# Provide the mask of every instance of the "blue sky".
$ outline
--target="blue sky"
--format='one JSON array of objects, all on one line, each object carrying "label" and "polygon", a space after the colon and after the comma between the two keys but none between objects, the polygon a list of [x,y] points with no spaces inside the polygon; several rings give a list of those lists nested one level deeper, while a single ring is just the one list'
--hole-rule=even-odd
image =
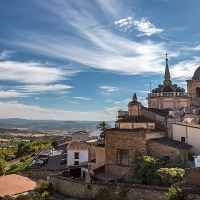
[{"label": "blue sky", "polygon": [[135,92],[139,101],[147,107],[147,94],[150,90],[150,81],[152,89],[163,83],[165,66],[165,52],[169,53],[169,65],[172,82],[186,89],[186,80],[192,77],[196,69],[200,64],[200,11],[200,1],[194,0],[86,0],[50,0],[46,1],[36,0],[5,1],[1,0],[0,7],[0,118],[48,119],[67,120],[115,120],[119,109],[127,110],[127,105]]}]

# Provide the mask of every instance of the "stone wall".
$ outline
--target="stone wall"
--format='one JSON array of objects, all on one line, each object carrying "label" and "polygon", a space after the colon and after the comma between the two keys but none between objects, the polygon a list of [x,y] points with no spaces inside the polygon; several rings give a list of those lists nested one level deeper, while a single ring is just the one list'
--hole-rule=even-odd
[{"label": "stone wall", "polygon": [[118,165],[117,159],[117,150],[120,149],[127,149],[129,152],[128,158],[128,162],[130,165],[132,158],[133,152],[137,149],[141,150],[145,152],[146,152],[146,133],[140,132],[134,132],[130,130],[129,131],[125,130],[113,130],[111,131],[107,130],[106,133],[106,139],[105,156],[106,160],[105,161],[106,168],[106,172],[111,172],[114,174],[127,175],[129,174],[129,167],[127,166],[122,166]]},{"label": "stone wall", "polygon": [[189,168],[185,170],[185,172],[184,179],[186,184],[191,185],[198,186],[196,187],[200,188],[200,168],[195,168],[196,167],[192,168]]},{"label": "stone wall", "polygon": [[[55,190],[61,193],[69,196],[75,198],[93,198],[97,195],[100,190],[106,187],[120,185],[118,186],[123,186],[129,189],[128,195],[128,199],[126,200],[131,200],[135,199],[140,200],[163,200],[166,193],[167,193],[168,189],[169,188],[154,186],[143,185],[135,184],[128,184],[118,183],[120,184],[109,183],[97,182],[90,185],[91,184],[85,184],[84,182],[80,182],[75,180],[70,180],[66,178],[62,178],[54,176],[50,179],[53,184]],[[196,194],[191,194],[190,196],[194,198],[194,196],[196,200],[200,200],[200,195]]]},{"label": "stone wall", "polygon": [[37,179],[37,180],[42,179],[47,180],[47,176],[53,176],[51,175],[61,174],[62,172],[66,172],[66,169],[59,169],[61,170],[57,169],[29,169],[22,171],[18,171],[17,174],[30,178]]},{"label": "stone wall", "polygon": [[148,141],[147,145],[148,147],[148,155],[150,155],[157,158],[162,159],[163,159],[164,156],[168,156],[170,157],[170,161],[174,161],[178,159],[176,158],[180,155],[183,161],[188,159],[188,156],[189,150],[185,149],[179,149],[175,148],[162,144],[152,141]]}]

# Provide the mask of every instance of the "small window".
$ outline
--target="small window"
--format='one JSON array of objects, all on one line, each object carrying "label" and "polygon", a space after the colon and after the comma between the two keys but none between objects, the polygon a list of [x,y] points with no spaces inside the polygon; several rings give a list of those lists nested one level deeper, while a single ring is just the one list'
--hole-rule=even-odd
[{"label": "small window", "polygon": [[79,165],[79,161],[74,161],[74,165]]},{"label": "small window", "polygon": [[74,154],[74,159],[79,159],[79,154],[80,153],[76,152]]},{"label": "small window", "polygon": [[117,152],[118,159],[118,163],[119,165],[123,165],[127,166],[128,164],[128,150],[126,149],[118,149]]},{"label": "small window", "polygon": [[181,142],[185,142],[185,137],[181,137]]}]

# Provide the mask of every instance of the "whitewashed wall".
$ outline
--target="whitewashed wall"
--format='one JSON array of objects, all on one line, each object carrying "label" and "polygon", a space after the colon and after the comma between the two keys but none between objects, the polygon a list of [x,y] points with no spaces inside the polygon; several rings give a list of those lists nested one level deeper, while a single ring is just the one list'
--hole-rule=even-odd
[{"label": "whitewashed wall", "polygon": [[[88,156],[89,152],[88,149],[76,149],[78,150],[72,149],[74,150],[67,150],[67,166],[72,165],[74,165],[74,161],[79,161],[79,163],[83,162],[88,161]],[[78,152],[79,154],[79,159],[75,159],[74,156],[75,152]]]}]

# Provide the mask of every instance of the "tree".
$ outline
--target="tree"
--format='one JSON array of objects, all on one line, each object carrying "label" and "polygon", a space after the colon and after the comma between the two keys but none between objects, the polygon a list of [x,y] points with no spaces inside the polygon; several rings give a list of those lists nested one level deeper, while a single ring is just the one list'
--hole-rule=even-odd
[{"label": "tree", "polygon": [[173,188],[175,187],[171,187],[168,189],[168,193],[166,193],[165,198],[165,200],[190,200],[189,196],[188,198],[188,193],[182,190],[181,188],[177,187]]},{"label": "tree", "polygon": [[51,182],[44,180],[40,179],[36,185],[36,187],[35,191],[39,193],[40,194],[45,193],[43,192],[48,192],[50,195],[53,191],[53,184]]},{"label": "tree", "polygon": [[0,174],[4,174],[5,176],[5,173],[8,169],[8,164],[6,160],[0,158]]},{"label": "tree", "polygon": [[58,147],[58,142],[56,141],[54,141],[50,144],[55,148],[57,145]]},{"label": "tree", "polygon": [[142,153],[137,150],[136,150],[133,155],[133,160],[132,158],[131,166],[130,170],[131,176],[139,180],[142,180],[144,184],[145,183],[151,184],[150,183],[150,181],[154,179],[155,176],[156,178],[156,172],[161,166],[161,162],[160,160],[150,156],[143,156]]},{"label": "tree", "polygon": [[24,142],[20,142],[22,143],[19,143],[17,152],[19,156],[22,156],[28,154],[30,151],[29,145],[28,145]]},{"label": "tree", "polygon": [[98,124],[100,125],[97,125],[97,129],[99,129],[101,131],[100,136],[100,137],[105,139],[105,131],[110,128],[110,126],[107,122],[103,121]]},{"label": "tree", "polygon": [[162,180],[165,184],[170,185],[176,181],[177,180],[182,180],[183,176],[185,172],[185,170],[181,168],[161,168],[157,170],[158,175],[160,176]]},{"label": "tree", "polygon": [[97,200],[106,200],[104,199],[113,200],[127,200],[127,196],[129,189],[125,187],[117,186],[108,186],[104,188],[99,191],[97,195],[96,195],[94,199]]}]

